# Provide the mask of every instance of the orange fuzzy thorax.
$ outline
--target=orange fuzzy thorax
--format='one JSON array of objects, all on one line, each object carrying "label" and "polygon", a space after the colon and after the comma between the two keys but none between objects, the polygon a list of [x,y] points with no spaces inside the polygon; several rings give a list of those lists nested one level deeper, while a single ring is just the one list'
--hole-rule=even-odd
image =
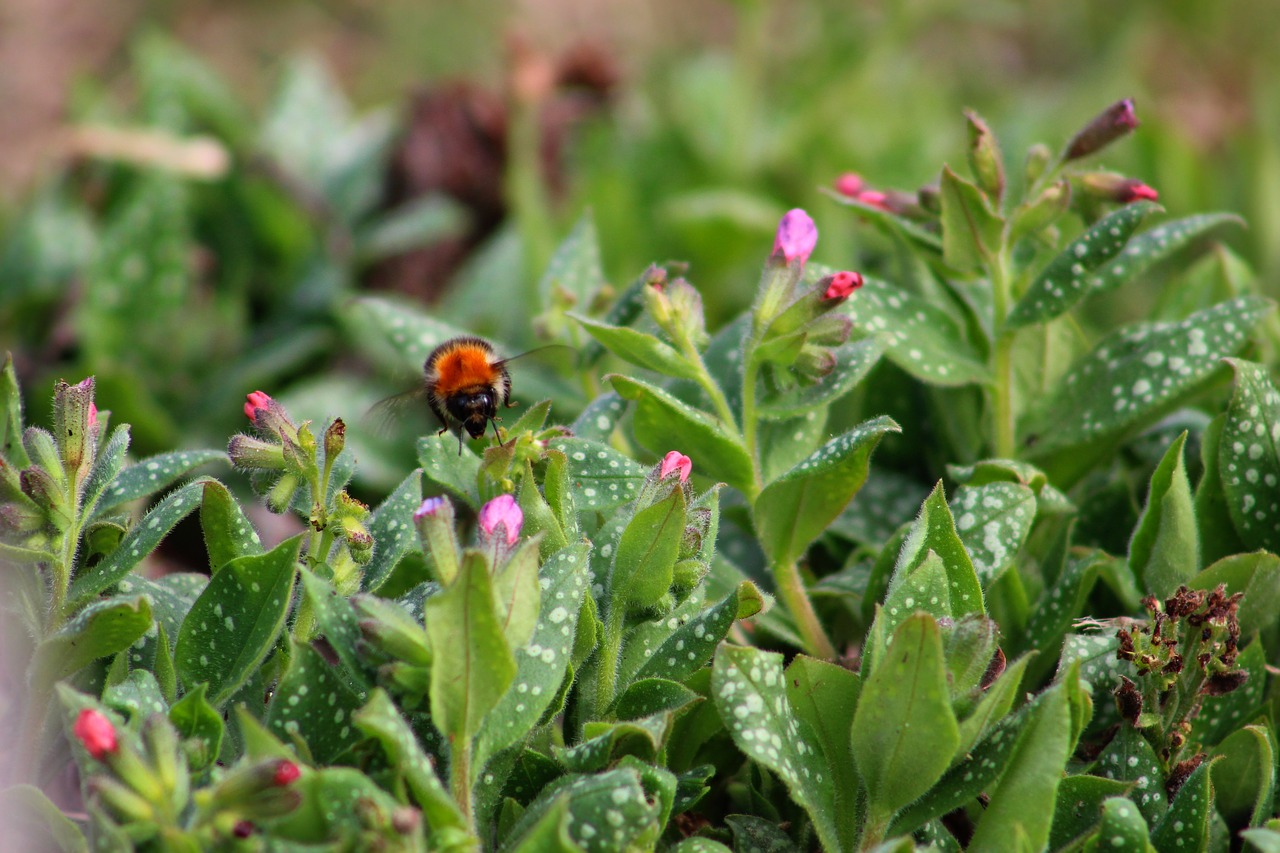
[{"label": "orange fuzzy thorax", "polygon": [[443,397],[459,391],[479,386],[493,385],[497,379],[498,371],[496,366],[490,362],[490,354],[481,347],[473,344],[464,343],[438,357],[434,364],[436,375],[433,390],[437,395]]}]

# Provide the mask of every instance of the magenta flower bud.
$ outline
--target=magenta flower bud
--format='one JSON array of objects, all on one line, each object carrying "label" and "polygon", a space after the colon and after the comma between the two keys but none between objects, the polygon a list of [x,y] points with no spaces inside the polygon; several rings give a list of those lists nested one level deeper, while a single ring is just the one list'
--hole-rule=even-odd
[{"label": "magenta flower bud", "polygon": [[1131,132],[1139,126],[1132,99],[1124,99],[1113,104],[1093,119],[1069,141],[1063,159],[1068,161],[1081,158],[1097,152],[1119,138]]},{"label": "magenta flower bud", "polygon": [[95,403],[91,402],[90,401],[88,411],[88,425],[91,429],[97,426],[98,420],[98,410]]},{"label": "magenta flower bud", "polygon": [[444,508],[445,504],[444,498],[436,496],[425,499],[414,513],[413,517],[415,521],[419,521],[427,517],[433,517]]},{"label": "magenta flower bud", "polygon": [[801,264],[806,262],[816,246],[818,235],[818,231],[811,217],[802,209],[796,208],[787,212],[781,219],[776,233],[773,251],[774,255],[780,255],[789,263],[797,259]]},{"label": "magenta flower bud", "polygon": [[678,471],[680,484],[686,483],[691,475],[692,467],[692,460],[678,451],[672,450],[664,457],[659,470],[659,480],[664,479],[674,472]]},{"label": "magenta flower bud", "polygon": [[512,495],[504,494],[486,503],[481,509],[479,515],[479,524],[486,537],[505,537],[506,545],[513,545],[519,537],[523,521],[523,513]]},{"label": "magenta flower bud", "polygon": [[1131,180],[1122,187],[1118,195],[1118,200],[1125,204],[1142,200],[1157,201],[1159,196],[1157,190],[1142,182],[1135,180]]},{"label": "magenta flower bud", "polygon": [[238,839],[246,839],[252,836],[256,830],[255,824],[248,820],[240,820],[234,826],[232,832],[233,836]]},{"label": "magenta flower bud", "polygon": [[863,179],[859,174],[852,172],[845,172],[838,177],[834,183],[834,188],[839,194],[856,199],[862,192],[865,188],[865,183]]},{"label": "magenta flower bud", "polygon": [[855,196],[856,200],[865,205],[878,208],[885,210],[889,210],[887,202],[888,197],[885,192],[874,190],[866,190]]},{"label": "magenta flower bud", "polygon": [[829,277],[826,281],[826,287],[822,294],[825,300],[843,300],[848,298],[852,293],[863,285],[863,277],[859,272],[841,271]]},{"label": "magenta flower bud", "polygon": [[73,733],[93,758],[101,760],[108,754],[116,752],[118,748],[117,736],[113,724],[105,715],[94,709],[83,709],[73,725]]}]

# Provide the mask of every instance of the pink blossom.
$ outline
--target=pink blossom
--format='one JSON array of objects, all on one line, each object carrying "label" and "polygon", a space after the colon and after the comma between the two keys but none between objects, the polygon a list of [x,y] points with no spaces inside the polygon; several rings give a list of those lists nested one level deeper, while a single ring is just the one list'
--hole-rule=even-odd
[{"label": "pink blossom", "polygon": [[481,509],[479,515],[479,524],[486,537],[505,536],[506,545],[513,545],[519,537],[523,521],[523,513],[511,494],[503,494],[486,503]]},{"label": "pink blossom", "polygon": [[256,411],[259,409],[266,409],[270,407],[273,402],[272,398],[262,391],[256,391],[247,395],[247,401],[244,407],[245,414],[251,421],[256,423]]},{"label": "pink blossom", "polygon": [[855,199],[862,193],[865,188],[865,183],[863,179],[859,174],[852,172],[845,172],[838,177],[834,184],[835,190],[842,195]]},{"label": "pink blossom", "polygon": [[1132,180],[1124,184],[1117,194],[1117,200],[1126,204],[1141,200],[1156,201],[1159,196],[1158,191],[1141,181]]},{"label": "pink blossom", "polygon": [[91,429],[97,426],[98,420],[98,410],[95,403],[91,402],[90,401],[88,411],[88,427]]},{"label": "pink blossom", "polygon": [[83,709],[73,725],[73,733],[93,758],[100,760],[106,755],[115,752],[118,747],[116,732],[112,723],[104,714],[94,709]]},{"label": "pink blossom", "polygon": [[842,300],[848,298],[852,293],[863,285],[863,277],[859,272],[842,271],[830,276],[822,298],[826,300]]},{"label": "pink blossom", "polygon": [[674,472],[679,471],[679,480],[682,484],[687,482],[692,470],[692,460],[678,451],[672,450],[664,457],[659,470],[659,480],[664,479]]},{"label": "pink blossom", "polygon": [[773,251],[776,255],[780,254],[788,263],[796,259],[802,264],[807,261],[817,243],[818,231],[811,217],[802,209],[796,208],[787,212],[780,221],[777,229]]}]

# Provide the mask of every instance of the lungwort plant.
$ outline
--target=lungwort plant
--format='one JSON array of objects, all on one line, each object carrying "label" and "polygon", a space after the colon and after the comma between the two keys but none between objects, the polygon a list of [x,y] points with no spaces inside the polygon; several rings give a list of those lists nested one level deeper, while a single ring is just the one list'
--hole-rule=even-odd
[{"label": "lungwort plant", "polygon": [[[624,850],[1208,850],[1277,849],[1275,714],[1268,677],[1280,634],[1280,401],[1268,367],[1271,306],[1225,249],[1198,256],[1205,234],[1234,220],[1219,213],[1161,222],[1151,187],[1083,164],[1136,125],[1131,103],[1117,103],[1055,154],[1034,146],[1020,181],[1009,180],[995,135],[972,113],[968,177],[945,167],[937,184],[907,195],[842,177],[833,196],[887,235],[890,252],[860,273],[811,262],[818,232],[803,210],[784,215],[749,311],[709,331],[698,291],[675,265],[649,267],[618,293],[605,283],[590,219],[573,229],[540,283],[539,329],[574,348],[573,380],[487,437],[463,443],[433,433],[416,440],[417,467],[373,509],[348,491],[356,464],[341,417],[313,425],[261,390],[247,394],[245,430],[222,451],[188,451],[130,460],[128,425],[112,425],[89,380],[55,388],[51,430],[26,424],[12,365],[0,375],[0,512],[8,654],[21,688],[5,707],[5,811],[61,849]],[[412,368],[459,330],[400,303],[364,297],[347,308],[355,339],[376,339]],[[1170,278],[1157,320],[1094,332],[1090,300],[1134,281]],[[188,515],[199,521],[205,572],[143,573],[159,543]],[[246,501],[260,500],[303,532],[265,543]],[[189,477],[198,467],[229,462],[241,475]],[[78,791],[57,783],[74,763]]]}]

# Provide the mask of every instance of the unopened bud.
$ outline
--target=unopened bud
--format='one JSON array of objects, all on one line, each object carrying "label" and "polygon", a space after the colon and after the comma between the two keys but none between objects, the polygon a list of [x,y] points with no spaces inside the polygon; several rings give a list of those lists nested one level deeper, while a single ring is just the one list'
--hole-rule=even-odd
[{"label": "unopened bud", "polygon": [[1070,140],[1063,156],[1063,161],[1070,161],[1096,153],[1117,139],[1127,135],[1139,126],[1132,99],[1124,99],[1113,104],[1094,118]]},{"label": "unopened bud", "polygon": [[1059,180],[1045,188],[1037,198],[1021,207],[1014,215],[1013,231],[1016,236],[1022,236],[1039,232],[1053,224],[1059,217],[1069,209],[1071,199],[1070,184],[1065,180]]},{"label": "unopened bud", "polygon": [[398,834],[407,835],[415,832],[422,822],[422,813],[418,809],[407,806],[401,806],[396,808],[392,814],[391,821],[392,827]]},{"label": "unopened bud", "polygon": [[422,544],[424,552],[433,568],[437,580],[447,585],[457,576],[459,569],[459,546],[456,535],[454,510],[448,499],[443,497],[431,497],[424,500],[413,516]]},{"label": "unopened bud", "polygon": [[73,726],[73,734],[91,756],[98,760],[103,760],[105,756],[118,750],[117,736],[114,725],[106,715],[94,709],[86,708],[80,712]]},{"label": "unopened bud", "polygon": [[287,511],[293,500],[295,494],[300,485],[300,478],[291,471],[283,474],[270,490],[266,497],[268,507],[274,514],[282,514]]},{"label": "unopened bud", "polygon": [[486,538],[495,539],[500,541],[504,539],[508,546],[513,545],[518,540],[523,522],[523,512],[511,494],[503,494],[486,503],[479,512],[479,527]]},{"label": "unopened bud", "polygon": [[276,471],[283,470],[285,466],[284,452],[280,444],[271,443],[246,434],[236,434],[228,443],[228,454],[234,466],[241,470],[261,470]]},{"label": "unopened bud", "polygon": [[54,425],[65,470],[69,474],[76,471],[91,459],[94,433],[90,426],[90,408],[93,404],[94,380],[90,377],[73,386],[60,380],[55,388],[54,407]]},{"label": "unopened bud", "polygon": [[970,166],[977,184],[983,191],[997,201],[1002,197],[1005,184],[1004,168],[998,143],[994,135],[980,116],[971,110],[965,112],[969,131],[970,145],[968,154]]},{"label": "unopened bud", "polygon": [[806,262],[816,246],[818,238],[818,231],[812,219],[803,209],[796,208],[787,212],[780,221],[776,233],[772,256],[781,258],[786,264],[797,261],[802,265]]},{"label": "unopened bud", "polygon": [[91,796],[96,796],[100,802],[104,804],[109,812],[123,823],[152,821],[155,817],[152,805],[144,798],[127,786],[108,776],[98,775],[90,778],[88,782],[88,789]]},{"label": "unopened bud", "polygon": [[327,428],[324,435],[324,443],[325,459],[330,461],[336,458],[343,450],[345,443],[345,423],[341,418],[337,418]]},{"label": "unopened bud", "polygon": [[1025,181],[1028,186],[1032,186],[1044,176],[1053,160],[1053,152],[1048,146],[1042,143],[1036,143],[1028,149],[1024,166]]},{"label": "unopened bud", "polygon": [[836,366],[836,358],[829,348],[806,344],[802,349],[795,362],[795,368],[801,375],[814,379],[825,376],[833,371]]},{"label": "unopened bud", "polygon": [[1110,172],[1094,172],[1085,174],[1080,177],[1081,186],[1085,193],[1093,197],[1122,204],[1127,204],[1142,200],[1154,201],[1158,199],[1158,192],[1143,182]]},{"label": "unopened bud", "polygon": [[692,467],[692,460],[674,449],[666,454],[659,467],[658,479],[662,480],[674,473],[678,473],[680,483],[686,483],[691,475]]},{"label": "unopened bud", "polygon": [[842,195],[852,198],[856,198],[865,187],[865,182],[859,174],[852,172],[845,172],[838,177],[834,183],[834,189]]},{"label": "unopened bud", "polygon": [[838,313],[828,313],[813,320],[805,327],[806,341],[813,344],[832,347],[841,345],[847,342],[852,332],[852,320],[844,314]]},{"label": "unopened bud", "polygon": [[818,286],[822,291],[823,299],[830,301],[842,301],[863,285],[863,277],[859,272],[842,271],[826,277],[818,282]]}]

